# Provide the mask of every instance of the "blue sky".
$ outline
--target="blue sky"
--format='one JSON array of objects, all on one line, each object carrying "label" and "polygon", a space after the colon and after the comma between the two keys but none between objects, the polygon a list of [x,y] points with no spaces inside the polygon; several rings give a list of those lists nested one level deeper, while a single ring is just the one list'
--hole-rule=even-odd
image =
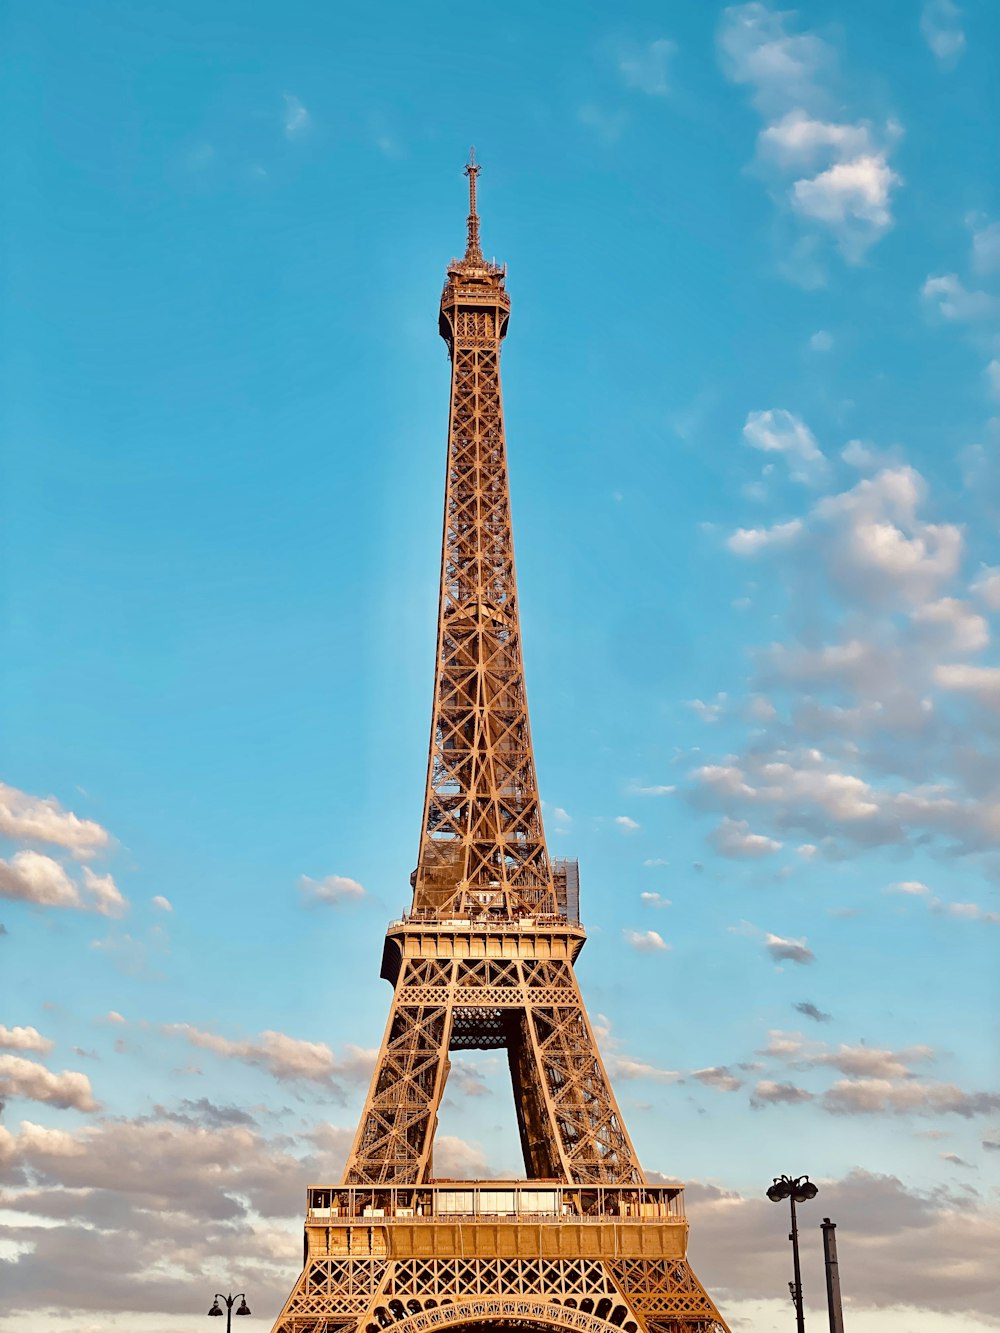
[{"label": "blue sky", "polygon": [[[810,1171],[824,1190],[813,1211],[840,1222],[844,1287],[858,1333],[994,1329],[999,1157],[1000,721],[1000,208],[995,172],[999,16],[985,0],[799,4],[509,5],[493,14],[448,5],[118,4],[8,6],[3,15],[4,337],[0,358],[3,685],[0,826],[4,1024],[0,1031],[2,1242],[11,1288],[40,1331],[185,1330],[216,1287],[244,1281],[265,1324],[295,1278],[304,1185],[339,1174],[389,1003],[377,973],[385,922],[405,907],[417,843],[430,707],[448,373],[435,315],[446,262],[464,244],[464,158],[477,144],[484,248],[508,266],[513,315],[502,368],[529,693],[550,847],[579,858],[588,944],[577,969],[626,1118],[647,1169],[688,1181],[694,1264],[738,1329],[786,1327],[784,1220],[759,1197],[773,1173]],[[493,1059],[455,1061],[438,1169],[479,1175],[518,1168],[510,1094]],[[810,1233],[806,1296],[821,1300],[818,1233]]]}]

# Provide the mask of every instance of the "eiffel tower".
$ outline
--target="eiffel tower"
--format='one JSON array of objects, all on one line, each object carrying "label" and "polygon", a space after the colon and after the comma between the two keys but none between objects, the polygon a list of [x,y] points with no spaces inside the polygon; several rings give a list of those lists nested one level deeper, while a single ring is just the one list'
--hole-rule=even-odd
[{"label": "eiffel tower", "polygon": [[[614,1097],[575,978],[574,964],[586,938],[579,920],[577,863],[550,860],[546,847],[529,726],[521,648],[499,369],[510,309],[505,268],[485,260],[480,244],[475,154],[468,165],[470,204],[466,253],[449,264],[438,320],[452,366],[443,546],[432,729],[420,849],[410,913],[387,928],[381,974],[395,989],[386,1031],[342,1183],[308,1187],[303,1268],[272,1333],[416,1333],[506,1325],[526,1330],[571,1329],[587,1333],[728,1333],[725,1322],[686,1262],[687,1230],[680,1187],[647,1184]],[[505,1049],[513,1087],[526,1180],[446,1180],[433,1177],[434,1135],[453,1050]]]}]

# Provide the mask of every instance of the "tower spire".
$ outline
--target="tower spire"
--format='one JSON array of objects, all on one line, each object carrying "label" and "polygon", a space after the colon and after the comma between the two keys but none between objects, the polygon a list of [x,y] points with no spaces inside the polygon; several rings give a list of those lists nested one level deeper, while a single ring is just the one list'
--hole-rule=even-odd
[{"label": "tower spire", "polygon": [[479,231],[479,219],[477,209],[477,177],[482,167],[475,161],[475,149],[474,144],[470,149],[469,161],[464,170],[469,179],[470,212],[467,221],[467,246],[464,258],[466,263],[484,264],[484,257],[481,249]]}]

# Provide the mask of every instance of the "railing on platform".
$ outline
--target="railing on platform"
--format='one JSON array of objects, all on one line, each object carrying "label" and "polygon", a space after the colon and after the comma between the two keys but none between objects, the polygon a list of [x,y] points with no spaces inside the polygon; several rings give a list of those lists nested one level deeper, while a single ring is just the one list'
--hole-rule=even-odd
[{"label": "railing on platform", "polygon": [[355,1187],[309,1186],[306,1220],[326,1225],[333,1222],[374,1223],[410,1222],[449,1219],[494,1221],[581,1222],[633,1221],[643,1222],[684,1221],[683,1191],[681,1186],[580,1186],[546,1182],[494,1182],[440,1181],[430,1185]]}]

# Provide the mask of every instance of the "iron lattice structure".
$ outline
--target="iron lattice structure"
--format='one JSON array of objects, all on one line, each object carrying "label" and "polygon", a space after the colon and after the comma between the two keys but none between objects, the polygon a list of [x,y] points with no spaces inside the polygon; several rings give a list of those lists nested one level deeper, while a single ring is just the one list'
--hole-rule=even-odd
[{"label": "iron lattice structure", "polygon": [[[388,928],[381,973],[395,988],[386,1031],[342,1185],[309,1187],[303,1271],[274,1326],[274,1333],[405,1333],[494,1325],[600,1333],[727,1333],[725,1322],[686,1262],[687,1232],[680,1186],[648,1186],[619,1112],[576,981],[574,964],[586,937],[579,922],[577,865],[550,861],[545,841],[530,733],[521,649],[499,368],[510,309],[503,268],[485,260],[480,245],[476,191],[479,166],[469,163],[470,208],[465,256],[450,263],[440,308],[440,331],[448,346],[452,365],[447,472],[433,716],[421,839],[410,914]],[[505,1049],[512,1079],[526,1181],[434,1181],[434,1134],[453,1049]]]}]

